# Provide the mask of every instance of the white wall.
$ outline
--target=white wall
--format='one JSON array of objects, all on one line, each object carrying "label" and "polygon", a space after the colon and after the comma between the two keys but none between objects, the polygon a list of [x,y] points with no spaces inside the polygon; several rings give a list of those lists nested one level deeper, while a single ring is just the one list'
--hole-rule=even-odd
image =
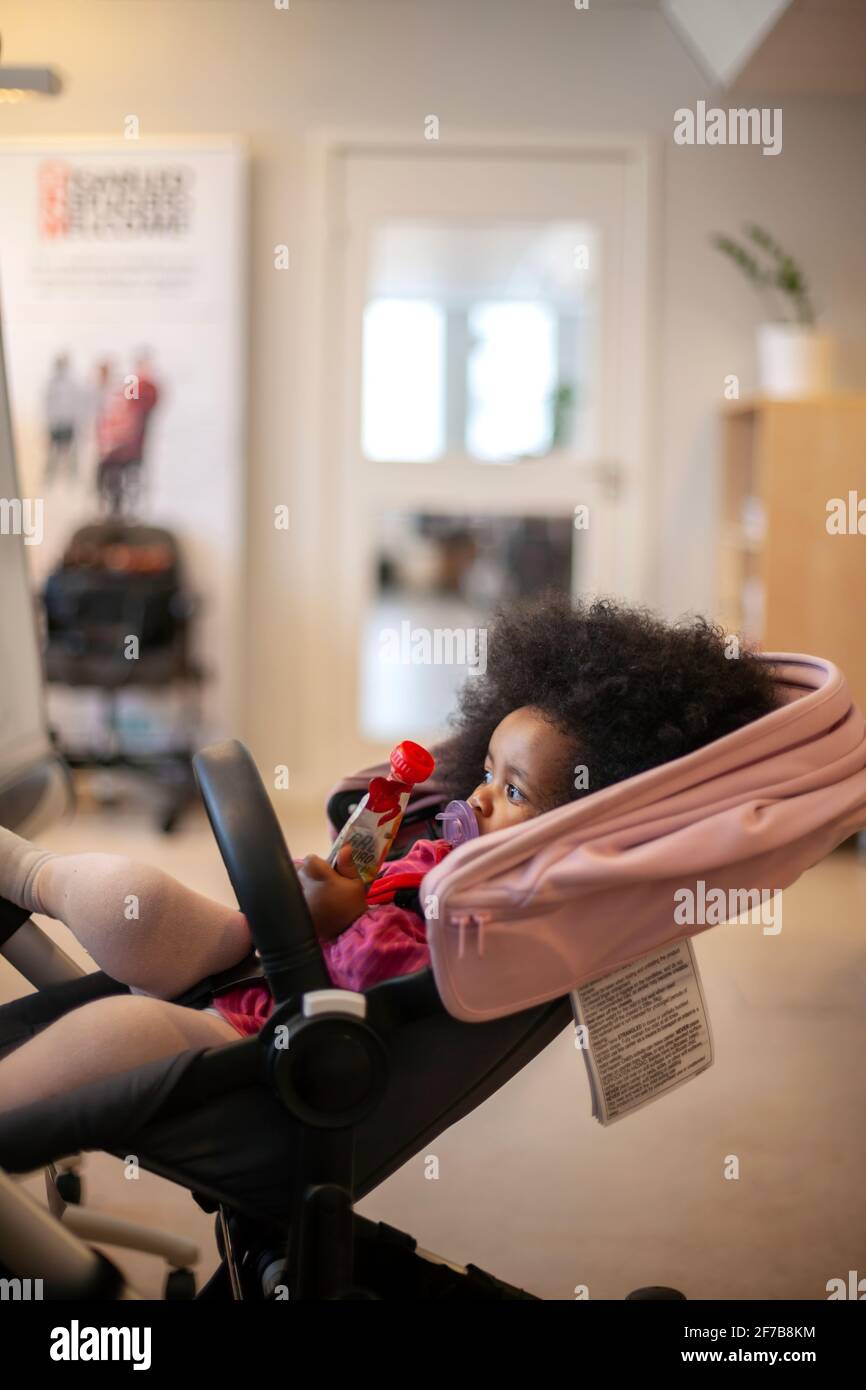
[{"label": "white wall", "polygon": [[[736,231],[746,218],[766,223],[803,260],[832,326],[849,345],[838,385],[866,388],[866,188],[862,177],[866,103],[858,99],[784,101],[784,152],[772,159],[755,148],[677,147],[672,139],[674,109],[715,95],[655,8],[596,0],[584,12],[565,0],[294,0],[288,13],[263,0],[6,0],[1,17],[5,62],[48,61],[63,71],[68,86],[62,99],[0,108],[0,133],[117,133],[128,113],[139,115],[142,133],[237,133],[248,136],[253,161],[250,286],[249,438],[244,729],[240,731],[265,766],[282,761],[321,780],[342,772],[324,749],[304,749],[296,672],[327,641],[328,607],[318,563],[327,548],[327,498],[316,472],[317,392],[327,380],[328,363],[321,360],[320,307],[315,287],[322,256],[321,194],[307,138],[327,128],[357,138],[384,134],[423,145],[424,116],[438,114],[442,145],[458,134],[501,141],[537,134],[562,139],[598,131],[656,134],[663,143],[657,426],[659,482],[658,589],[646,598],[670,613],[711,607],[717,417],[726,374],[738,372],[744,393],[753,383],[753,334],[762,306],[707,242],[712,230]],[[295,524],[290,541],[270,526],[270,508],[288,501]],[[271,248],[280,241],[291,247],[292,270],[274,272]]]}]

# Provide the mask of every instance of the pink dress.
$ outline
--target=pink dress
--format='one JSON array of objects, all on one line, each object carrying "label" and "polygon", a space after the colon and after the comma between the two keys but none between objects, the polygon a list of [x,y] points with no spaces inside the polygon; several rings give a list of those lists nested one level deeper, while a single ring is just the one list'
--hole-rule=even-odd
[{"label": "pink dress", "polygon": [[[414,972],[428,965],[430,958],[424,920],[415,912],[387,903],[369,909],[334,940],[321,943],[323,956],[334,987],[363,992],[383,980]],[[273,1000],[267,984],[257,982],[225,991],[213,998],[212,1006],[244,1036],[252,1036],[261,1029],[273,1010]],[[452,847],[447,841],[418,840],[404,858],[385,863],[376,881],[377,886],[390,875],[416,872],[422,875],[443,859]]]}]

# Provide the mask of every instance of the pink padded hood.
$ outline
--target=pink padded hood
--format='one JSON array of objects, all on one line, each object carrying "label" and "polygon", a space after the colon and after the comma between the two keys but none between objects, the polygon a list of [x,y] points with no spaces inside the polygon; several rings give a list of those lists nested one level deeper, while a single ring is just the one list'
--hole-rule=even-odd
[{"label": "pink padded hood", "polygon": [[678,926],[674,918],[677,890],[744,890],[783,890],[853,832],[866,825],[866,725],[841,672],[829,662],[807,655],[765,654],[759,658],[773,665],[784,703],[768,715],[695,752],[507,830],[480,837],[459,847],[426,875],[420,888],[436,984],[447,1011],[458,1019],[480,1023],[555,999],[672,941],[707,930],[704,924]]}]

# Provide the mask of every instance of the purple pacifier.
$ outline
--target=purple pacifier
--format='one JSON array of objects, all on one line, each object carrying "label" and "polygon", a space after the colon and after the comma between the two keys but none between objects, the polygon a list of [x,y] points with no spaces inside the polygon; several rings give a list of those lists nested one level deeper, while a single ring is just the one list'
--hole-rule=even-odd
[{"label": "purple pacifier", "polygon": [[443,839],[449,842],[455,847],[478,836],[479,830],[476,817],[468,802],[461,800],[451,800],[443,811],[434,818],[441,821]]}]

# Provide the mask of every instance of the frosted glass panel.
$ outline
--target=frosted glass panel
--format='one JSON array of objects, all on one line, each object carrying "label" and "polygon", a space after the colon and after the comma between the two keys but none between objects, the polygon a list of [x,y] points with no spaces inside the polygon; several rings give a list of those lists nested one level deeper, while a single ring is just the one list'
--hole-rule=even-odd
[{"label": "frosted glass panel", "polygon": [[556,316],[551,308],[540,303],[499,303],[476,304],[468,315],[470,341],[466,435],[467,451],[476,458],[491,460],[543,453],[551,447],[553,432],[551,401],[556,385],[557,363]]},{"label": "frosted glass panel", "polygon": [[600,239],[596,226],[582,222],[471,224],[388,223],[373,229],[364,320],[361,445],[363,456],[376,461],[428,462],[445,456],[499,464],[560,451],[587,457],[597,448],[598,314]]},{"label": "frosted glass panel", "polygon": [[434,304],[421,301],[382,299],[368,304],[364,317],[363,452],[367,458],[382,461],[408,460],[425,462],[442,454],[444,442],[444,312]]}]

